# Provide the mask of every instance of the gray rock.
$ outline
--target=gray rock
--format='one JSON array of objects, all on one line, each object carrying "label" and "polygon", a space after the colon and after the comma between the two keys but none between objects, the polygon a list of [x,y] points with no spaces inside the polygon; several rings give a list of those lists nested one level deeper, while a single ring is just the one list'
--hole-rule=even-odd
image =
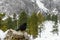
[{"label": "gray rock", "polygon": [[[36,5],[37,4],[31,1],[31,0],[0,0],[0,12],[6,13],[7,15],[10,15],[14,13],[18,14],[21,10],[25,10],[27,13],[30,13],[33,12],[33,10],[36,10],[37,11],[38,10],[38,6]],[[36,5],[36,6],[35,5]],[[35,8],[34,8],[35,7]]]}]

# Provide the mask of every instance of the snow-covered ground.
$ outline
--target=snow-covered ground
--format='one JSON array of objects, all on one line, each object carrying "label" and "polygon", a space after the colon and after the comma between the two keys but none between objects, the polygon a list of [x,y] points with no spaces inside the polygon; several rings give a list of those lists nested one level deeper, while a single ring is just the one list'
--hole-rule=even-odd
[{"label": "snow-covered ground", "polygon": [[4,33],[1,29],[0,32],[0,40],[4,40],[5,36],[6,36],[5,33],[5,31]]},{"label": "snow-covered ground", "polygon": [[41,36],[40,38],[38,34],[38,37],[35,39],[33,40],[60,40],[60,24],[58,22],[58,27],[59,33],[58,31],[59,35],[55,34],[54,34],[51,32],[53,29],[54,22],[50,21],[46,21],[42,24],[44,24],[45,29],[42,31]]},{"label": "snow-covered ground", "polygon": [[[46,21],[43,23],[44,30],[41,32],[41,38],[40,35],[38,35],[38,37],[34,39],[32,38],[32,36],[30,37],[31,38],[30,40],[60,40],[60,24],[58,23],[58,30],[59,30],[58,34],[59,33],[59,35],[56,34],[53,34],[51,31],[53,30],[53,25],[54,25],[54,22],[51,21]],[[4,32],[2,30],[0,30],[0,38],[1,38],[1,40],[4,40],[5,35],[6,36],[7,31],[6,32]],[[40,34],[40,33],[39,34]]]}]

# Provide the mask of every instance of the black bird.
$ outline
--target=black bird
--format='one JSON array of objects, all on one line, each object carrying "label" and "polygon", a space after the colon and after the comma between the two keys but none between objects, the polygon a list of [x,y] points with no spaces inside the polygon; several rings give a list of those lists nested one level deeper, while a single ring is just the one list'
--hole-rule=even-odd
[{"label": "black bird", "polygon": [[22,23],[24,24],[20,25],[16,31],[20,31],[18,30],[22,31],[25,31],[27,26],[27,23]]}]

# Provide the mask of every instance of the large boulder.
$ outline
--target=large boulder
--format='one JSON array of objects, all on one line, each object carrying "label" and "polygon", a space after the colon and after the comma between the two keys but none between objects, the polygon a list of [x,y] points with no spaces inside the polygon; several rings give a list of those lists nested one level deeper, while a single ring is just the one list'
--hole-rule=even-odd
[{"label": "large boulder", "polygon": [[27,32],[17,31],[10,29],[7,33],[6,38],[5,36],[5,40],[29,40],[29,36],[28,36]]}]

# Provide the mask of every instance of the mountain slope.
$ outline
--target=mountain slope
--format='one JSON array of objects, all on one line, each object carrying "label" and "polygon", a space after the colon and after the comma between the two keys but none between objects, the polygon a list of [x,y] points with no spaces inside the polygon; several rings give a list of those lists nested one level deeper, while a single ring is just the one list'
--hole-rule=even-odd
[{"label": "mountain slope", "polygon": [[44,11],[47,12],[48,10],[40,0],[36,0],[36,2],[39,8]]},{"label": "mountain slope", "polygon": [[[25,10],[27,13],[30,13],[33,12],[33,10],[38,11],[39,8],[38,8],[38,6],[36,5],[36,3],[33,2],[31,0],[0,0],[0,12],[4,12],[4,13],[7,13],[7,15],[11,15],[12,13],[19,13],[21,10]],[[35,6],[36,8],[34,8]],[[35,5],[36,5],[36,6]]]}]

